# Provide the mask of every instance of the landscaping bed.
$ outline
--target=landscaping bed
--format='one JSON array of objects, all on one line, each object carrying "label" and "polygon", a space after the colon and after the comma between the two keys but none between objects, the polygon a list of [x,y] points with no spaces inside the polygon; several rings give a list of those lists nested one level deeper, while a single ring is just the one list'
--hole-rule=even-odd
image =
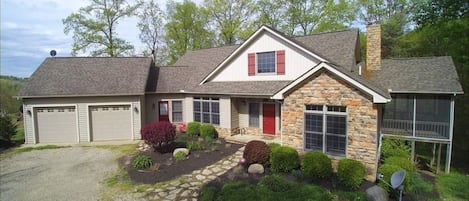
[{"label": "landscaping bed", "polygon": [[[120,162],[124,167],[132,181],[139,183],[152,184],[171,180],[185,174],[188,174],[195,170],[201,169],[207,166],[235,153],[243,145],[230,143],[222,139],[213,139],[209,140],[196,137],[192,137],[185,134],[177,134],[175,142],[172,143],[157,150],[150,149],[146,151],[136,154],[148,156],[153,160],[153,166],[143,170],[139,170],[133,167],[131,162],[133,158],[125,157],[121,158]],[[173,156],[173,151],[177,148],[186,148],[188,142],[196,142],[204,147],[203,149],[197,150],[193,150],[183,160],[176,160]]]}]

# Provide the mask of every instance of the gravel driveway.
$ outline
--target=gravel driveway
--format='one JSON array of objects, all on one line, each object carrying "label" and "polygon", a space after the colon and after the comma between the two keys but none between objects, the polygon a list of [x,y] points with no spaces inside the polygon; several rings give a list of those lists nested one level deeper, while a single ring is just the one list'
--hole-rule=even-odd
[{"label": "gravel driveway", "polygon": [[0,201],[15,200],[27,201],[30,200],[38,201],[53,200],[99,200],[98,193],[103,180],[117,170],[117,163],[115,159],[115,154],[110,150],[87,147],[73,147],[69,148],[42,150],[37,150],[18,154],[0,161]]}]

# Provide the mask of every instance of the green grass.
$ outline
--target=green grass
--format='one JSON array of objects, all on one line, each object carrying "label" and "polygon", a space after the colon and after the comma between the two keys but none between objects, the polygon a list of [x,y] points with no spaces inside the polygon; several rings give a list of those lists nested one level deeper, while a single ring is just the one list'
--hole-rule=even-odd
[{"label": "green grass", "polygon": [[367,200],[366,195],[364,192],[356,191],[336,191],[338,192],[333,192],[333,195],[337,198],[339,198],[335,200],[346,201],[365,201]]},{"label": "green grass", "polygon": [[131,155],[137,153],[137,149],[138,145],[137,143],[132,143],[134,144],[115,145],[94,145],[89,147],[94,147],[98,148],[107,149],[112,151],[116,153],[118,156],[119,157],[127,155]]},{"label": "green grass", "polygon": [[42,145],[44,146],[28,147],[18,148],[7,151],[1,155],[4,157],[10,157],[17,154],[28,152],[35,150],[40,150],[53,149],[57,149],[62,148],[69,147],[71,146],[67,146],[49,145]]},{"label": "green grass", "polygon": [[459,173],[453,172],[452,172],[448,174],[441,174],[437,176],[436,182],[436,186],[442,200],[455,201],[464,201],[469,200],[469,177]]}]

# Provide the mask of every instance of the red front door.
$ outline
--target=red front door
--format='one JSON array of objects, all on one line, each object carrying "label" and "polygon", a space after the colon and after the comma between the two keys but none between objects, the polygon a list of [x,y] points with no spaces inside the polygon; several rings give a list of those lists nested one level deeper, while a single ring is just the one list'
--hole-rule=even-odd
[{"label": "red front door", "polygon": [[169,121],[169,114],[168,116],[169,112],[168,101],[160,101],[159,104],[159,121]]},{"label": "red front door", "polygon": [[275,135],[275,104],[268,103],[264,103],[263,106],[263,133],[267,134],[271,134]]}]

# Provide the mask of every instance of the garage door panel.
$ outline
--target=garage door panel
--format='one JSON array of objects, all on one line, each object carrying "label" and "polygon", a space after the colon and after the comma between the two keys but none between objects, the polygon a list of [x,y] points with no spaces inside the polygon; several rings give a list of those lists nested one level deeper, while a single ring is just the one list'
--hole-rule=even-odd
[{"label": "garage door panel", "polygon": [[131,139],[132,134],[131,129],[131,113],[129,105],[122,105],[118,106],[94,106],[90,107],[90,128],[93,141],[114,140],[126,140]]},{"label": "garage door panel", "polygon": [[74,107],[48,107],[46,108],[36,108],[35,111],[36,123],[35,121],[36,134],[38,143],[44,143],[67,142],[77,142],[77,121],[76,112]]}]

